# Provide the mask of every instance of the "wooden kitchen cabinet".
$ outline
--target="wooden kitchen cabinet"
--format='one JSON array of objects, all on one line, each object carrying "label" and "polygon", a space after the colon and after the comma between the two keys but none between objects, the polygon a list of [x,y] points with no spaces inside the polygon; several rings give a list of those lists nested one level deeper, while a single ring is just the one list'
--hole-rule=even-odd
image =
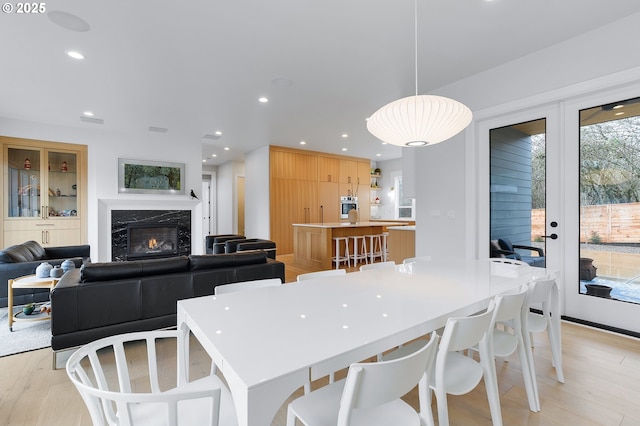
[{"label": "wooden kitchen cabinet", "polygon": [[332,157],[318,156],[318,178],[319,182],[332,182],[337,183],[339,182],[340,166],[340,160]]},{"label": "wooden kitchen cabinet", "polygon": [[349,160],[341,159],[339,163],[340,167],[339,171],[340,175],[339,182],[345,184],[353,184],[353,185],[357,184],[357,162],[353,160]]},{"label": "wooden kitchen cabinet", "polygon": [[292,152],[282,151],[272,151],[270,155],[270,163],[271,177],[275,178],[294,179],[316,181],[318,172],[318,163],[317,156]]},{"label": "wooden kitchen cabinet", "polygon": [[371,166],[370,162],[357,162],[357,181],[358,185],[363,185],[370,186]]},{"label": "wooden kitchen cabinet", "polygon": [[[270,239],[276,242],[278,255],[293,253],[294,243],[294,235],[293,224],[321,223],[340,223],[340,196],[347,196],[351,190],[362,194],[361,208],[361,220],[369,220],[368,201],[370,164],[369,160],[287,148],[270,146]],[[366,171],[366,180],[358,175],[362,170]],[[344,169],[347,183],[341,183]],[[358,184],[359,178],[362,184]]]},{"label": "wooden kitchen cabinet", "polygon": [[320,207],[318,196],[318,187],[317,182],[310,181],[298,180],[296,183],[296,191],[295,202],[297,206],[295,223],[315,223],[319,221]]},{"label": "wooden kitchen cabinet", "polygon": [[270,183],[270,239],[276,242],[277,254],[287,254],[293,247],[292,243],[286,243],[292,239],[292,233],[291,224],[297,223],[296,213],[299,207],[293,203],[297,189],[295,179],[272,179]]},{"label": "wooden kitchen cabinet", "polygon": [[339,185],[337,182],[324,182],[320,181],[318,185],[318,195],[320,207],[320,218],[319,222],[323,223],[330,222],[340,222],[340,207],[339,202],[335,202],[340,198]]}]

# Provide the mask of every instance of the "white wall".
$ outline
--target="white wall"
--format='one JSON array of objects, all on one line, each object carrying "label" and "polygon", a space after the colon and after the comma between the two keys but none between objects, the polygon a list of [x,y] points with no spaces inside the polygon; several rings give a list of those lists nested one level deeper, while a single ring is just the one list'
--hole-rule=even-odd
[{"label": "white wall", "polygon": [[[393,198],[389,198],[387,194],[394,185],[394,184],[391,178],[393,173],[397,172],[397,173],[402,174],[403,166],[401,157],[393,160],[379,161],[376,163],[375,167],[381,169],[382,178],[378,178],[378,184],[383,190],[376,192],[381,201],[381,205],[374,208],[379,210],[381,220],[382,219],[394,219],[394,211],[395,203]],[[371,196],[375,199],[375,194]],[[372,213],[374,211],[372,206]]]},{"label": "white wall", "polygon": [[[192,205],[192,234],[197,239],[202,233],[201,204],[192,202],[188,192],[191,188],[200,191],[202,166],[201,159],[201,140],[199,136],[194,136],[187,141],[173,139],[170,133],[163,134],[144,131],[134,134],[128,134],[105,130],[101,125],[81,124],[76,128],[49,125],[10,119],[0,117],[0,134],[8,136],[87,145],[88,149],[88,209],[87,213],[88,231],[88,242],[91,246],[91,256],[94,261],[108,261],[108,255],[98,242],[105,239],[104,223],[99,227],[100,205],[99,200],[117,200],[134,208],[138,202],[144,203],[161,201],[165,208],[172,209],[172,202],[179,209],[183,209],[185,204]],[[117,193],[118,158],[139,159],[185,163],[185,196],[165,196],[137,194],[121,194]],[[199,253],[200,244],[193,244],[194,253]]]},{"label": "white wall", "polygon": [[417,222],[416,239],[416,255],[443,254],[477,256],[479,234],[488,230],[477,229],[476,215],[483,213],[479,210],[476,176],[479,176],[478,163],[477,135],[474,134],[478,121],[499,114],[530,108],[552,102],[560,102],[582,94],[604,90],[640,77],[640,55],[631,54],[629,43],[617,43],[612,40],[637,40],[640,36],[640,13],[626,18],[583,35],[439,89],[435,93],[454,98],[468,105],[474,112],[474,121],[464,132],[441,144],[417,149],[415,173]]},{"label": "white wall", "polygon": [[[217,213],[218,225],[217,230],[218,234],[236,233],[238,228],[237,217],[238,192],[237,189],[237,177],[244,176],[244,165],[242,162],[232,161],[219,166],[217,177],[218,188],[217,201]],[[247,221],[245,217],[245,227]]]},{"label": "white wall", "polygon": [[269,171],[269,159],[270,161],[269,146],[264,147],[245,154],[245,228],[247,237],[269,239],[270,237],[270,199],[269,184],[270,180]]}]

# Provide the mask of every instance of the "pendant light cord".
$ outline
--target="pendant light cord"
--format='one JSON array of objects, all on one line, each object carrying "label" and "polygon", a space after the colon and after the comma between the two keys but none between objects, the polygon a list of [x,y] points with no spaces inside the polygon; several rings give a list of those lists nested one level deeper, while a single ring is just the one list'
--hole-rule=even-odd
[{"label": "pendant light cord", "polygon": [[414,0],[414,50],[415,62],[414,60],[415,66],[415,95],[418,96],[418,16],[417,18],[418,10],[418,0]]}]

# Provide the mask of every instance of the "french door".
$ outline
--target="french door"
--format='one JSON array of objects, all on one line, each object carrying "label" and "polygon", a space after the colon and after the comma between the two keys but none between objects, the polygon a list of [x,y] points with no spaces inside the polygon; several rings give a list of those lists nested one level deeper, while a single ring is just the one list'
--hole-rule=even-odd
[{"label": "french door", "polygon": [[565,249],[565,262],[570,265],[565,274],[565,281],[571,283],[565,290],[565,316],[639,335],[640,325],[637,320],[640,315],[640,141],[640,87],[636,86],[613,90],[567,103],[564,123],[565,156],[568,160],[565,175],[565,184],[569,198],[565,206],[566,214],[576,222],[571,228],[571,242]]},{"label": "french door", "polygon": [[[607,328],[640,333],[640,324],[636,320],[640,315],[640,101],[629,94],[640,93],[640,87],[634,89],[627,88],[538,108],[533,108],[480,121],[477,126],[479,175],[478,190],[478,254],[491,254],[491,241],[506,236],[513,244],[540,248],[544,254],[544,267],[556,274],[560,288],[562,313],[565,317]],[[522,258],[534,263],[538,253],[519,249]],[[616,114],[624,111],[623,116],[636,118],[624,124]]]},{"label": "french door", "polygon": [[523,260],[535,267],[542,267],[554,272],[560,277],[565,273],[562,258],[562,248],[566,227],[561,216],[561,171],[562,157],[560,138],[560,107],[555,107],[533,109],[484,121],[479,124],[480,153],[480,170],[484,170],[479,183],[479,233],[485,233],[479,239],[479,253],[489,255],[503,255]]}]

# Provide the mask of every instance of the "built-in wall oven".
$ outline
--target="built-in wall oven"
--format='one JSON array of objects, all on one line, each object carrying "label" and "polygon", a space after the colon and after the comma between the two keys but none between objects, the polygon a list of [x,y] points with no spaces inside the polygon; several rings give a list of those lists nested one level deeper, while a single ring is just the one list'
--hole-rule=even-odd
[{"label": "built-in wall oven", "polygon": [[358,201],[357,197],[349,196],[340,196],[340,219],[348,219],[348,214],[351,209],[358,210]]}]

